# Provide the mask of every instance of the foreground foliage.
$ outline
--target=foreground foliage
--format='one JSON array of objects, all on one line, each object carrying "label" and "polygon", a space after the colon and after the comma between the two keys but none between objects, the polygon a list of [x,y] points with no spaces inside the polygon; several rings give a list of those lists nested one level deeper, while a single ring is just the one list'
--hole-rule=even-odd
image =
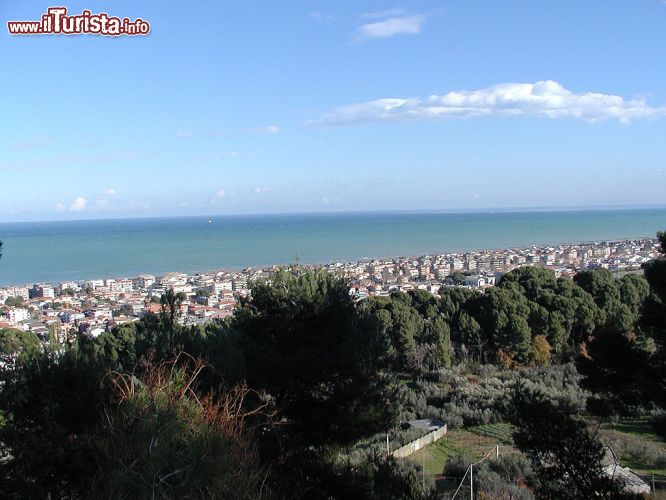
[{"label": "foreground foliage", "polygon": [[596,436],[589,432],[585,423],[558,409],[537,393],[516,392],[515,401],[517,430],[513,437],[518,448],[530,457],[535,470],[538,496],[545,499],[569,498],[574,499],[604,498],[611,499],[624,499],[641,498],[641,496],[625,492],[622,482],[614,480],[603,473],[602,460],[605,452],[603,446]]},{"label": "foreground foliage", "polygon": [[170,290],[159,300],[161,311],[91,339],[82,336],[70,345],[40,345],[24,332],[0,332],[0,353],[4,362],[0,392],[0,478],[6,498],[162,497],[274,498],[422,498],[432,494],[432,485],[422,482],[413,463],[385,457],[385,435],[409,437],[398,424],[414,418],[434,418],[454,427],[516,422],[515,442],[531,460],[528,464],[515,457],[478,469],[477,487],[489,497],[529,498],[532,493],[544,498],[620,497],[622,488],[599,475],[600,444],[574,416],[586,409],[601,416],[645,414],[666,406],[666,256],[646,265],[645,278],[632,274],[618,279],[603,268],[579,273],[574,281],[556,278],[551,271],[532,267],[513,270],[485,293],[445,286],[437,297],[420,290],[354,301],[344,278],[294,267],[278,271],[269,281],[253,283],[251,296],[241,301],[232,318],[191,327],[178,324],[182,296]]},{"label": "foreground foliage", "polygon": [[185,362],[162,363],[156,366],[149,364],[140,380],[130,375],[111,373],[106,378],[113,395],[103,410],[103,424],[93,440],[93,450],[99,467],[92,481],[92,497],[104,498],[261,498],[265,472],[257,463],[257,457],[252,444],[245,432],[245,424],[248,419],[264,412],[266,403],[247,410],[246,400],[251,394],[246,387],[237,387],[212,394],[199,394],[196,389],[197,377],[204,368],[203,361],[188,358]]}]

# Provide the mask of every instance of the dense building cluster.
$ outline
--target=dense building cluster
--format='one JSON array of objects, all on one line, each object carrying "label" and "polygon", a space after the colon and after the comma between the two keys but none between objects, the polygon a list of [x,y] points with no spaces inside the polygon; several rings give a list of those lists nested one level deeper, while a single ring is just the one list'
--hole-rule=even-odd
[{"label": "dense building cluster", "polygon": [[[51,336],[62,341],[77,333],[95,337],[115,325],[135,321],[148,313],[161,311],[160,296],[170,289],[182,296],[180,321],[186,325],[231,316],[239,296],[248,295],[248,283],[258,279],[268,279],[277,266],[237,271],[217,271],[192,274],[170,272],[162,276],[143,274],[135,278],[95,279],[80,282],[70,281],[57,284],[34,284],[0,288],[0,328],[18,328],[32,332],[45,341]],[[351,284],[350,292],[360,298],[375,295],[386,295],[393,291],[425,290],[436,294],[442,286],[458,286],[481,289],[493,286],[502,274],[521,266],[540,266],[553,270],[558,277],[573,277],[577,271],[602,267],[618,273],[640,270],[641,265],[657,256],[659,245],[657,239],[638,239],[477,251],[333,263],[320,266],[328,272],[342,274]]]},{"label": "dense building cluster", "polygon": [[486,250],[446,254],[425,255],[418,258],[397,258],[385,260],[376,259],[366,262],[327,265],[327,269],[342,271],[349,277],[361,296],[386,294],[394,290],[408,291],[417,287],[436,293],[441,286],[466,286],[472,288],[483,288],[494,285],[502,274],[521,266],[540,266],[553,270],[557,277],[571,277],[578,271],[602,267],[614,272],[639,270],[643,264],[655,257],[659,243],[653,239],[636,239],[631,240],[597,242],[578,244],[565,244],[553,246],[533,246],[525,248]]}]

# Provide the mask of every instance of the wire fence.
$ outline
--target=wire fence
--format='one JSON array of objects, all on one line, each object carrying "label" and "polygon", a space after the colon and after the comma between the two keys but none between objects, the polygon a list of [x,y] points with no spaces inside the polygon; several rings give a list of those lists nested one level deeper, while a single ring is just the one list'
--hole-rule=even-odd
[{"label": "wire fence", "polygon": [[481,459],[476,462],[470,464],[467,469],[457,489],[451,498],[453,500],[460,494],[460,498],[465,498],[469,492],[469,498],[473,500],[474,496],[474,488],[473,481],[474,467],[480,464],[492,456],[499,457],[499,446],[496,445]]},{"label": "wire fence", "polygon": [[[625,485],[629,486],[629,490],[643,494],[655,495],[658,490],[664,489],[664,478],[660,476],[641,474],[635,474],[621,466],[620,462],[612,448],[607,447],[614,460],[614,464],[608,466],[608,474],[613,478],[617,478],[623,481]],[[500,453],[500,446],[496,445],[479,460],[470,464],[467,468],[454,493],[451,497],[451,500],[468,498],[474,500],[474,468],[490,458],[498,458]]]}]

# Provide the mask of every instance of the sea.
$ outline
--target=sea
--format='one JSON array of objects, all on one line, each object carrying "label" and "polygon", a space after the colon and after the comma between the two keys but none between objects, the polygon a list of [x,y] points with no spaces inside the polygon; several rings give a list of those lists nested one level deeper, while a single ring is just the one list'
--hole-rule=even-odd
[{"label": "sea", "polygon": [[0,223],[0,239],[3,243],[0,265],[0,285],[61,282],[101,278],[133,277],[143,273],[158,274],[175,271],[188,273],[294,263],[312,264],[487,249],[649,237],[666,228],[666,208],[644,209],[558,210],[459,212],[432,211],[424,212],[340,213],[184,217]]}]

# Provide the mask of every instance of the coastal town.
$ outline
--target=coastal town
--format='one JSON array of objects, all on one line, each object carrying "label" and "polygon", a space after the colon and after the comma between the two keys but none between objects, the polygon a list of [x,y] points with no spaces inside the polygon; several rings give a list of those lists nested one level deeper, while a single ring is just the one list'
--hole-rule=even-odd
[{"label": "coastal town", "polygon": [[[67,281],[55,284],[40,283],[0,287],[0,328],[15,328],[32,332],[43,342],[51,340],[66,341],[81,335],[95,337],[119,324],[136,321],[147,314],[161,312],[161,295],[171,289],[181,297],[179,321],[184,324],[195,324],[231,316],[239,297],[248,295],[251,283],[256,280],[270,280],[271,275],[279,266],[248,268],[241,271],[214,271],[191,274],[172,272],[159,276],[144,274],[131,278],[104,278],[81,281]],[[350,282],[350,294],[359,300],[372,295],[387,295],[394,291],[422,289],[434,294],[442,287],[458,286],[481,290],[494,286],[504,273],[521,266],[538,266],[553,270],[557,277],[572,278],[578,271],[602,267],[615,273],[640,272],[643,264],[656,257],[659,247],[658,240],[650,238],[477,251],[377,259],[307,266],[343,276]]]}]

